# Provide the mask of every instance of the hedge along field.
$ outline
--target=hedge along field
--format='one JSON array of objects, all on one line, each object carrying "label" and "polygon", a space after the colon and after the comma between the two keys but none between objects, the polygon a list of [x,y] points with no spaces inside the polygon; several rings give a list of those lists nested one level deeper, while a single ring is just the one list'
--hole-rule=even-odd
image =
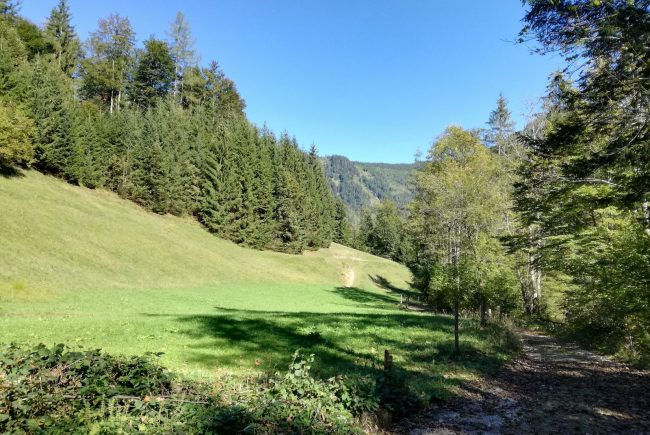
[{"label": "hedge along field", "polygon": [[88,349],[99,348],[114,354],[138,355],[147,352],[163,352],[161,363],[180,375],[192,378],[209,378],[218,373],[241,375],[285,367],[295,349],[316,355],[316,372],[324,376],[347,372],[372,372],[380,369],[384,348],[393,352],[395,364],[409,374],[422,388],[443,394],[456,380],[496,366],[510,355],[509,340],[496,329],[480,329],[472,321],[464,321],[462,333],[463,359],[452,359],[452,323],[449,317],[401,310],[398,306],[400,294],[408,290],[409,271],[399,264],[335,244],[328,248],[298,256],[246,249],[214,237],[190,219],[155,215],[104,191],[75,187],[33,171],[20,176],[0,179],[0,201],[4,206],[0,218],[0,342],[38,343],[78,345]]}]

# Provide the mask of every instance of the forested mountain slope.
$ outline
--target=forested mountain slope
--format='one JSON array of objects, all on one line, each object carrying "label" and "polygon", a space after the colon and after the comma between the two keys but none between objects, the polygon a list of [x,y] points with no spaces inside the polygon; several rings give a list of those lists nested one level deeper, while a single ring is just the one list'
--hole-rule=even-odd
[{"label": "forested mountain slope", "polygon": [[406,164],[395,164],[354,162],[343,156],[335,155],[323,158],[327,178],[332,192],[344,202],[348,209],[352,221],[358,221],[362,209],[371,206],[377,205],[382,200],[389,200],[397,204],[400,209],[404,209],[406,205],[413,197],[413,190],[409,177],[411,173],[416,167],[416,163]]}]

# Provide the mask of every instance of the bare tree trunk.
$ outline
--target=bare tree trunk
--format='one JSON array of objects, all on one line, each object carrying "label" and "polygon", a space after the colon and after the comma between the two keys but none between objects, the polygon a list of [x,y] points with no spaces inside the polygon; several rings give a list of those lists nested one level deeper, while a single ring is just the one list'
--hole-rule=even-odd
[{"label": "bare tree trunk", "polygon": [[111,86],[110,107],[110,112],[111,116],[113,114],[114,100],[114,89],[115,67],[115,62],[113,58],[111,65],[112,81]]},{"label": "bare tree trunk", "polygon": [[459,303],[457,299],[454,303],[454,347],[455,353],[459,354]]},{"label": "bare tree trunk", "polygon": [[542,299],[542,287],[541,283],[542,275],[542,271],[535,265],[532,273],[533,295],[533,299],[535,306],[535,310],[539,315]]},{"label": "bare tree trunk", "polygon": [[650,204],[648,204],[648,198],[644,196],[643,201],[643,205],[641,205],[641,208],[643,212],[643,223],[645,227],[645,232],[649,237],[650,235]]},{"label": "bare tree trunk", "polygon": [[454,299],[454,341],[455,353],[459,354],[459,308],[460,290],[460,286],[459,259],[459,247],[456,245],[454,259],[456,275],[456,296]]},{"label": "bare tree trunk", "polygon": [[480,314],[481,318],[480,322],[483,327],[486,323],[486,299],[484,295],[482,293],[480,303]]}]

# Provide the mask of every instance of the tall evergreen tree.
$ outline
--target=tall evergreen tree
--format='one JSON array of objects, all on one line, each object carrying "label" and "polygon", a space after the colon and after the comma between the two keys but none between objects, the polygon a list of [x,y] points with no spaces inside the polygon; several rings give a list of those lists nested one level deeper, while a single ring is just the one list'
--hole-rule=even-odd
[{"label": "tall evergreen tree", "polygon": [[503,95],[499,94],[497,101],[497,106],[490,114],[488,124],[489,128],[486,135],[488,145],[494,148],[499,156],[503,156],[512,152],[512,143],[514,139],[514,123],[511,118],[511,113],[507,106],[507,101]]},{"label": "tall evergreen tree", "polygon": [[139,60],[131,86],[131,97],[134,103],[142,108],[152,107],[156,100],[162,98],[170,92],[174,79],[174,70],[175,66],[168,47],[166,43],[152,38],[144,42],[145,50]]},{"label": "tall evergreen tree", "polygon": [[246,104],[239,94],[233,81],[226,77],[224,73],[219,66],[217,62],[212,61],[208,68],[203,69],[203,73],[205,77],[205,93],[204,102],[216,112],[242,114]]},{"label": "tall evergreen tree", "polygon": [[44,59],[37,57],[34,63],[31,85],[32,93],[30,103],[31,113],[35,121],[36,135],[36,165],[43,170],[68,177],[72,176],[70,169],[71,159],[73,155],[72,134],[72,122],[67,89],[67,80],[63,74]]},{"label": "tall evergreen tree", "polygon": [[333,241],[350,247],[353,243],[352,229],[351,229],[347,214],[347,210],[345,205],[340,198],[336,198],[334,204],[335,211],[334,212],[334,224]]},{"label": "tall evergreen tree", "polygon": [[[524,19],[525,27],[522,31],[522,40],[532,37],[540,43],[540,51],[558,53],[574,63],[585,65],[577,71],[577,79],[573,85],[564,80],[554,89],[563,109],[563,114],[554,119],[554,124],[543,142],[543,151],[549,157],[563,159],[560,177],[567,182],[565,188],[576,191],[589,186],[602,186],[601,192],[591,201],[604,201],[611,205],[622,205],[645,216],[646,229],[650,230],[650,156],[647,145],[650,140],[650,116],[648,112],[650,89],[650,45],[648,39],[650,24],[650,6],[647,0],[619,0],[603,1],[581,0],[545,0],[541,1],[528,1],[529,9]],[[550,201],[557,200],[551,195]]]},{"label": "tall evergreen tree", "polygon": [[76,70],[80,59],[81,49],[81,45],[74,28],[71,23],[71,16],[67,0],[59,0],[58,4],[51,12],[45,27],[45,32],[55,43],[55,53],[57,64],[66,75],[72,77]]},{"label": "tall evergreen tree", "polygon": [[106,186],[108,182],[108,173],[109,157],[107,151],[109,150],[102,129],[106,122],[103,118],[103,113],[93,104],[82,104],[75,107],[73,114],[73,157],[70,169],[73,179],[82,185],[93,188]]},{"label": "tall evergreen tree", "polygon": [[[28,91],[27,87],[28,81],[23,73],[29,69],[28,63],[28,54],[25,46],[14,27],[8,21],[0,19],[0,46],[3,48],[0,51],[0,95],[16,91],[21,95],[23,99]],[[22,89],[16,89],[17,87]]]}]

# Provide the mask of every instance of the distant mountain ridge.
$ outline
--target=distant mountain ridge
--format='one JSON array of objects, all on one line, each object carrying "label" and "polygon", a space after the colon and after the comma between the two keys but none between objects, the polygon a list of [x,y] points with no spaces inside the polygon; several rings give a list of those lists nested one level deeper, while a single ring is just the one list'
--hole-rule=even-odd
[{"label": "distant mountain ridge", "polygon": [[350,217],[353,222],[358,222],[361,212],[365,208],[379,204],[381,200],[389,200],[395,202],[400,209],[404,210],[408,202],[413,198],[414,192],[410,180],[410,175],[417,167],[417,163],[404,163],[397,164],[354,162],[343,156],[334,155],[323,158],[326,175],[331,191],[344,202],[348,209]]}]

